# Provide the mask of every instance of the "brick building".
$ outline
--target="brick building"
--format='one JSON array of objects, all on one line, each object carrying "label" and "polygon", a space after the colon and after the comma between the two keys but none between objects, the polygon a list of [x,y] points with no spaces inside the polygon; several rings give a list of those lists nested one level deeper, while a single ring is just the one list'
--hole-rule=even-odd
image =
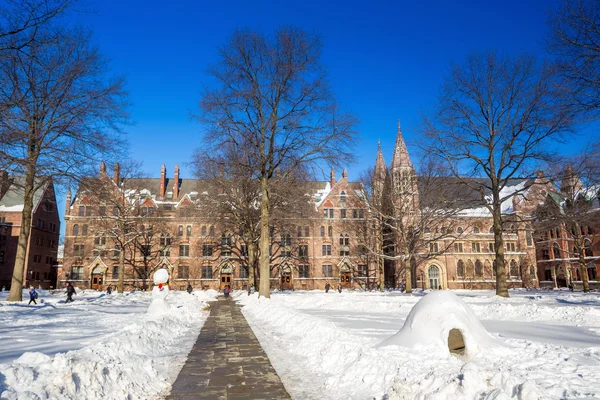
[{"label": "brick building", "polygon": [[[53,182],[50,180],[34,193],[34,206],[26,257],[24,286],[32,285],[36,287],[49,288],[54,287],[56,280],[52,267],[56,260],[60,228],[60,219],[56,204],[56,200]],[[18,239],[21,229],[24,194],[22,188],[23,176],[10,176],[3,170],[0,174],[0,287],[10,288],[15,261]]]},{"label": "brick building", "polygon": [[[126,287],[145,287],[152,271],[161,266],[169,269],[172,275],[171,286],[184,289],[190,282],[194,287],[218,289],[228,284],[237,289],[246,287],[248,272],[246,266],[247,254],[242,240],[236,233],[221,229],[218,222],[197,211],[207,196],[217,196],[206,189],[206,181],[181,178],[176,165],[172,179],[162,165],[160,178],[123,180],[118,163],[111,178],[102,163],[98,180],[104,181],[126,206],[127,218],[109,202],[99,199],[93,190],[79,190],[72,199],[70,191],[67,196],[65,249],[63,264],[59,271],[59,286],[69,280],[81,287],[103,288],[117,283],[121,250],[127,260],[124,271]],[[345,169],[338,181],[332,169],[329,181],[312,182],[309,191],[314,203],[314,213],[293,221],[272,237],[273,249],[271,271],[271,287],[285,289],[321,289],[327,284],[356,288],[373,287],[381,280],[389,287],[400,287],[405,277],[398,261],[389,258],[384,264],[375,255],[378,249],[367,249],[358,232],[369,232],[370,227],[378,226],[363,187],[359,182],[349,182]],[[476,204],[479,194],[461,188],[456,195],[472,206],[463,206],[443,229],[452,229],[452,235],[421,250],[434,254],[413,268],[411,280],[413,287],[430,289],[495,288],[494,240],[491,215],[486,208]],[[514,179],[509,181],[502,195],[516,194],[503,203],[506,268],[509,287],[535,287],[539,285],[533,217],[535,209],[554,189],[540,174],[536,180]],[[380,148],[377,155],[373,183],[373,202],[385,191],[385,176],[389,174],[390,190],[396,209],[406,206],[417,208],[420,200],[417,177],[399,126],[392,164],[387,168]],[[111,238],[105,224],[124,218],[133,226],[143,228],[143,243],[124,249]],[[399,193],[412,192],[407,200],[399,200]],[[425,236],[434,234],[425,230]],[[432,232],[440,227],[431,227]]]}]

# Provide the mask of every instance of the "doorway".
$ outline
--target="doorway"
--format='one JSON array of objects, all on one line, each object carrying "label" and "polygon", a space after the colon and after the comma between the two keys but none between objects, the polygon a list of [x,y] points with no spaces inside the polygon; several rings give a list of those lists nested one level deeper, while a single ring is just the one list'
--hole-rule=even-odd
[{"label": "doorway", "polygon": [[105,272],[101,271],[99,267],[97,267],[92,271],[91,278],[91,289],[98,290],[102,290],[103,281],[104,273]]},{"label": "doorway", "polygon": [[349,288],[351,285],[351,274],[348,272],[343,272],[341,273],[340,274],[340,282],[341,286],[345,288]]},{"label": "doorway", "polygon": [[291,273],[289,272],[283,272],[281,276],[281,284],[280,286],[281,290],[292,290],[292,286]]},{"label": "doorway", "polygon": [[439,270],[438,267],[431,265],[428,270],[429,282],[429,288],[434,290],[441,289],[439,274]]},{"label": "doorway", "polygon": [[220,289],[221,290],[222,290],[227,286],[229,286],[231,290],[232,288],[231,284],[232,280],[232,274],[221,274]]}]

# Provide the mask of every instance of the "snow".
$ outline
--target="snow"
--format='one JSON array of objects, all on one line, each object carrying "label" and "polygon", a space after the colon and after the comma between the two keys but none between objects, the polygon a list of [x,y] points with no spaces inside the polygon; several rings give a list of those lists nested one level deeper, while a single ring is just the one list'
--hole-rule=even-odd
[{"label": "snow", "polygon": [[16,205],[10,206],[0,205],[0,212],[22,212],[24,208],[24,205],[22,204],[18,204],[20,205]]},{"label": "snow", "polygon": [[[244,305],[242,310],[292,398],[319,399],[326,397],[332,399],[443,399],[452,398],[505,399],[587,398],[600,397],[600,300],[599,293],[586,294],[557,291],[540,291],[510,290],[511,298],[499,298],[490,291],[452,291],[460,298],[460,302],[450,301],[450,309],[459,319],[431,309],[436,301],[425,308],[425,316],[440,319],[442,325],[466,318],[460,303],[467,305],[496,342],[507,344],[498,351],[488,351],[488,344],[470,358],[452,355],[445,351],[435,351],[436,346],[419,346],[411,348],[396,346],[377,347],[381,342],[401,330],[418,301],[432,294],[419,293],[408,295],[394,292],[380,293],[350,292],[336,293],[310,292],[274,293],[270,299],[236,294],[237,301]],[[438,326],[434,339],[443,334]]]},{"label": "snow", "polygon": [[74,303],[64,304],[65,295],[41,291],[37,306],[5,301],[8,293],[0,292],[0,397],[4,399],[39,399],[43,398],[62,399],[146,399],[157,398],[168,392],[209,313],[205,308],[217,295],[217,291],[195,292],[191,295],[185,292],[170,292],[172,312],[159,316],[145,314],[151,299],[150,293],[130,293],[122,295],[78,290]]},{"label": "snow", "polygon": [[464,337],[465,351],[465,356],[470,358],[482,351],[488,351],[497,350],[503,346],[498,340],[489,335],[468,305],[451,291],[438,291],[425,296],[412,308],[401,329],[398,333],[383,341],[379,346],[397,345],[410,348],[425,347],[433,347],[430,351],[449,354],[448,339],[451,329],[458,329]]},{"label": "snow", "polygon": [[[513,200],[515,197],[523,199],[526,195],[526,188],[531,184],[524,180],[521,183],[514,185],[504,187],[499,193],[500,199],[505,199],[501,204],[501,210],[502,214],[510,214],[514,213]],[[458,214],[459,216],[474,217],[491,217],[491,214],[488,208],[483,206],[460,210]],[[492,201],[491,196],[487,195],[486,200],[490,205]]]}]

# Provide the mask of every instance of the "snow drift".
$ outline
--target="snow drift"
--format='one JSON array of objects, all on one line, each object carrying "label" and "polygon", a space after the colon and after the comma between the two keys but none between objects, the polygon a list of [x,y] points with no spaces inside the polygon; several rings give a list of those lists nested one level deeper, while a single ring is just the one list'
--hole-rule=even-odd
[{"label": "snow drift", "polygon": [[[448,291],[436,291],[425,296],[413,307],[400,331],[382,342],[378,347],[393,345],[411,348],[420,347],[434,347],[439,353],[448,354],[455,348],[456,352],[469,358],[482,351],[495,351],[504,347],[502,343],[489,334],[466,303],[452,292]],[[464,349],[460,348],[459,342],[464,344]]]}]

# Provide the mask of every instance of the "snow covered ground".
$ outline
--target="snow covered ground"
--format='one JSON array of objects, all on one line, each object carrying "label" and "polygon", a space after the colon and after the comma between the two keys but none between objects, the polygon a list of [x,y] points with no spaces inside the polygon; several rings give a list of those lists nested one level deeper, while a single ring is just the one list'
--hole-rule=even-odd
[{"label": "snow covered ground", "polygon": [[495,399],[600,398],[600,295],[552,291],[511,291],[508,299],[496,297],[491,291],[454,291],[468,305],[490,333],[507,346],[501,353],[481,352],[467,361],[429,347],[410,349],[398,346],[376,347],[382,341],[399,331],[413,306],[425,294],[375,293],[353,292],[336,293],[310,292],[276,293],[268,300],[238,293],[235,298],[245,306],[242,310],[292,397],[300,399],[437,399],[460,398]]},{"label": "snow covered ground", "polygon": [[126,399],[145,399],[158,398],[169,390],[209,313],[204,307],[217,296],[217,291],[197,292],[192,296],[185,292],[171,292],[167,299],[172,309],[168,315],[157,317],[146,314],[151,298],[151,293],[107,294],[94,291],[78,291],[74,303],[65,304],[65,295],[41,291],[37,306],[27,306],[28,297],[24,291],[25,303],[10,303],[6,301],[8,292],[0,292],[0,397],[10,399]]}]

